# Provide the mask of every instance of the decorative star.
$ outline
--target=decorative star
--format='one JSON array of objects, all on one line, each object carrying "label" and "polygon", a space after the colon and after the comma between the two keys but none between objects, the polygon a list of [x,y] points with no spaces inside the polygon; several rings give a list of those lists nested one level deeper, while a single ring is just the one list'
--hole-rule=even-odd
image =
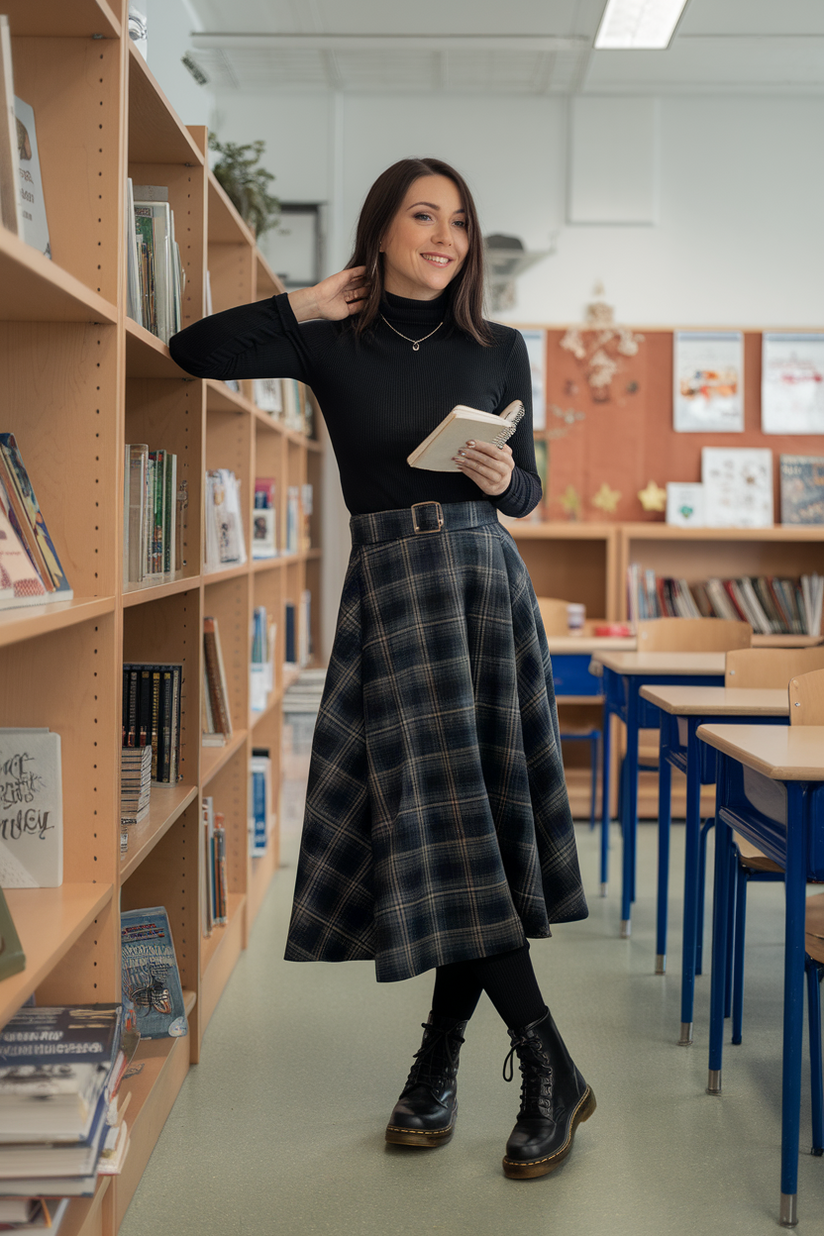
[{"label": "decorative star", "polygon": [[560,498],[560,502],[563,509],[569,518],[573,520],[577,519],[580,513],[581,503],[580,496],[573,486],[569,485],[564,493]]},{"label": "decorative star", "polygon": [[619,501],[621,497],[621,493],[610,488],[608,484],[604,482],[597,493],[592,500],[592,504],[607,513],[615,513]]},{"label": "decorative star", "polygon": [[638,497],[645,511],[664,511],[666,508],[666,490],[661,488],[651,479],[644,490],[638,492]]}]

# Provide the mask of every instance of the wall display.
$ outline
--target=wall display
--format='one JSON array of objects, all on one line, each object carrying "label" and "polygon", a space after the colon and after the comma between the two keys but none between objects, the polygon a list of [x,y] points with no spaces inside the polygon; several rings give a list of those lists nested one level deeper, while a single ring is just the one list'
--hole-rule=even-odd
[{"label": "wall display", "polygon": [[762,334],[762,394],[761,427],[764,434],[803,434],[824,433],[824,334],[775,332]]},{"label": "wall display", "polygon": [[824,525],[824,457],[810,456],[780,455],[780,466],[781,523],[791,525]]},{"label": "wall display", "polygon": [[666,507],[667,494],[665,489],[661,488],[654,480],[649,480],[645,488],[639,491],[637,495],[644,511],[663,511]]},{"label": "wall display", "polygon": [[773,451],[766,449],[704,447],[702,451],[702,477],[704,488],[706,527],[771,527],[773,523]]},{"label": "wall display", "polygon": [[533,424],[535,430],[545,429],[546,424],[546,401],[545,378],[546,344],[546,331],[542,329],[525,329],[520,330],[526,344],[532,378]]},{"label": "wall display", "polygon": [[704,488],[702,483],[678,482],[668,482],[666,488],[667,493],[666,504],[666,522],[670,525],[684,527],[705,525],[704,507]]},{"label": "wall display", "polygon": [[743,333],[739,331],[678,331],[674,333],[673,390],[674,430],[685,433],[744,432],[744,410],[743,387],[744,361]]}]

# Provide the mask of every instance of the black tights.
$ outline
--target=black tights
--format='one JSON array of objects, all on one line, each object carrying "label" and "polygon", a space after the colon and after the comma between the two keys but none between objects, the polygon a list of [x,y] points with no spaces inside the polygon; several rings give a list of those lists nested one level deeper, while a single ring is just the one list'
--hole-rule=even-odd
[{"label": "black tights", "polygon": [[497,955],[449,964],[437,968],[432,1004],[433,1013],[458,1020],[470,1020],[483,990],[508,1028],[522,1027],[540,1019],[547,1010],[533,968],[529,952],[529,945],[526,940],[519,949]]}]

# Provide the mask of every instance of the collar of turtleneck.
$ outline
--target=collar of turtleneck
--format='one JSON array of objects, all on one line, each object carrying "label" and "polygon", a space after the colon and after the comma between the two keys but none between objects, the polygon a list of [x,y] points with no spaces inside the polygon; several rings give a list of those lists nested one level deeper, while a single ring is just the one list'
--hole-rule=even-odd
[{"label": "collar of turtleneck", "polygon": [[[392,324],[400,327],[402,324],[412,327],[420,326],[424,334],[427,327],[434,327],[445,318],[448,306],[448,295],[446,291],[434,300],[422,300],[405,298],[386,292],[381,302],[380,311]],[[414,329],[404,333],[414,334]]]}]

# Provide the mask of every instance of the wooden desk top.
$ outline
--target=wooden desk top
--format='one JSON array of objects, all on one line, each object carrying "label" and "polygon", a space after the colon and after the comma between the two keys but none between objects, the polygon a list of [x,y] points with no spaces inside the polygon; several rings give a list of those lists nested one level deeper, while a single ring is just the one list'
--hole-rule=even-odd
[{"label": "wooden desk top", "polygon": [[698,738],[770,778],[784,781],[801,780],[824,781],[824,726],[777,726],[721,725],[701,725],[697,730]]},{"label": "wooden desk top", "polygon": [[786,716],[790,710],[787,688],[754,688],[750,689],[707,686],[669,685],[651,685],[641,687],[640,695],[667,713],[686,716],[693,715],[709,715]]},{"label": "wooden desk top", "polygon": [[598,637],[584,631],[579,635],[547,635],[548,644],[551,652],[562,654],[591,654],[597,651],[633,651],[636,646],[635,636],[625,637]]},{"label": "wooden desk top", "polygon": [[687,676],[699,676],[713,674],[723,676],[725,668],[725,652],[625,652],[599,651],[592,654],[593,658],[611,670],[623,675],[633,676],[647,674],[677,674]]}]

